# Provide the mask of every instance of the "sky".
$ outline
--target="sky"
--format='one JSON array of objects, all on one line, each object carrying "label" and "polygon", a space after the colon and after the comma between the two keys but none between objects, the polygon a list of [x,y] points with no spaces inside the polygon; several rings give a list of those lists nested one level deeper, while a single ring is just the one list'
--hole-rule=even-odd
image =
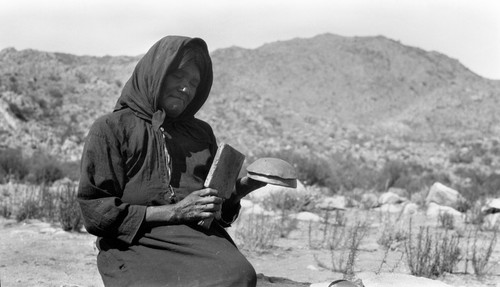
[{"label": "sky", "polygon": [[496,0],[175,0],[0,0],[0,48],[33,49],[50,52],[60,52],[81,55],[127,55],[134,56],[144,54],[150,46],[165,35],[182,35],[203,38],[208,44],[210,51],[235,46],[252,49],[268,43],[296,38],[308,38],[321,34],[330,33],[342,36],[373,36],[382,35],[408,46],[418,47],[427,51],[436,51],[458,60],[475,73],[486,78],[500,80],[500,1]]}]

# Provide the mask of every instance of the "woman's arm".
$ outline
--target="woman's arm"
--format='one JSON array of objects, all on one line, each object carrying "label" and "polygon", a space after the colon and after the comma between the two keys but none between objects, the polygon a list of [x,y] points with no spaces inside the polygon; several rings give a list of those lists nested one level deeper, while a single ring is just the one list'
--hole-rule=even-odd
[{"label": "woman's arm", "polygon": [[223,200],[218,195],[218,191],[210,188],[207,188],[195,191],[191,193],[182,200],[175,204],[156,206],[150,206],[146,208],[145,222],[149,224],[160,224],[164,225],[173,224],[179,224],[193,222],[198,222],[198,221],[214,217],[216,212],[220,211]]},{"label": "woman's arm", "polygon": [[145,217],[146,206],[133,205],[122,202],[120,198],[125,184],[126,178],[124,167],[124,160],[121,154],[119,141],[105,118],[101,118],[94,123],[87,137],[81,161],[81,174],[78,193],[78,199],[81,209],[85,226],[89,233],[102,237],[113,237],[130,244],[134,239],[140,228]]}]

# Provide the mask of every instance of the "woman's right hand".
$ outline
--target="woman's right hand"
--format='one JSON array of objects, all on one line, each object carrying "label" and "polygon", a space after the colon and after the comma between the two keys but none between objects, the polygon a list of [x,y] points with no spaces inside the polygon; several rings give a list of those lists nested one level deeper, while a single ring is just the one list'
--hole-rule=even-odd
[{"label": "woman's right hand", "polygon": [[210,188],[207,188],[199,190],[193,192],[180,201],[174,205],[175,215],[179,222],[190,222],[202,220],[214,217],[216,212],[220,211],[222,206],[223,200],[222,198],[218,197],[218,191],[214,189]]},{"label": "woman's right hand", "polygon": [[223,199],[218,196],[218,191],[210,188],[205,188],[193,192],[177,203],[169,205],[155,206],[149,206],[146,210],[146,222],[160,224],[180,224],[194,222],[214,217],[216,212],[221,210]]}]

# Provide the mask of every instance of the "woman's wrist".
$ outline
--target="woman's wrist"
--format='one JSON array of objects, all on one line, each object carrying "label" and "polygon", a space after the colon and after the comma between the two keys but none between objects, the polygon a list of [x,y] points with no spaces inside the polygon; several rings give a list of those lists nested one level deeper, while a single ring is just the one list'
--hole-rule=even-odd
[{"label": "woman's wrist", "polygon": [[163,205],[159,206],[149,206],[146,208],[146,212],[145,219],[146,223],[155,223],[172,224],[176,223],[176,221],[175,210],[174,205]]}]

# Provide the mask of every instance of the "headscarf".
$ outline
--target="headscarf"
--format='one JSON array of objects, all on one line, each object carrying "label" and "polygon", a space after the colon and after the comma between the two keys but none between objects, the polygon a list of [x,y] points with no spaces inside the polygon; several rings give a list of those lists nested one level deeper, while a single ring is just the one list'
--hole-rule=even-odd
[{"label": "headscarf", "polygon": [[[132,75],[125,85],[114,109],[116,111],[123,109],[127,107],[134,111],[135,115],[144,120],[151,123],[156,133],[162,125],[191,136],[195,139],[201,141],[211,141],[210,137],[194,118],[194,116],[203,105],[207,99],[210,91],[213,79],[212,65],[207,46],[205,42],[199,38],[191,38],[180,36],[166,36],[154,44],[141,59],[136,66]],[[158,100],[163,92],[165,82],[167,75],[177,69],[183,55],[183,49],[188,45],[198,45],[203,52],[203,56],[205,61],[205,69],[200,72],[200,81],[193,99],[182,113],[177,118],[171,118],[167,117],[165,111],[158,109]]]}]

